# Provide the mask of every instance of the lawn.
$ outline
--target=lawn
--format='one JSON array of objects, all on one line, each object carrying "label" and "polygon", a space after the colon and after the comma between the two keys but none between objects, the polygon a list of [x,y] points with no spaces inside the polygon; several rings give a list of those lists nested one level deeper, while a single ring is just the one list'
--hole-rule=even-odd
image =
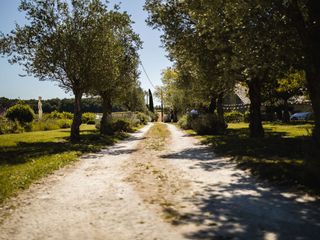
[{"label": "lawn", "polygon": [[125,135],[120,135],[103,137],[99,135],[94,126],[90,125],[81,125],[81,141],[78,143],[72,143],[68,141],[70,129],[64,129],[42,132],[30,132],[18,134],[12,134],[0,135],[0,203],[9,197],[14,196],[19,190],[28,188],[31,183],[47,175],[60,168],[77,160],[80,155],[91,152],[96,152],[105,146],[115,143],[117,140],[125,137]]},{"label": "lawn", "polygon": [[319,177],[316,173],[319,168],[318,164],[313,165],[317,159],[312,148],[312,141],[311,136],[312,124],[280,124],[264,123],[265,134],[265,138],[261,139],[253,139],[249,138],[249,133],[248,124],[244,123],[232,123],[228,125],[227,134],[218,136],[201,136],[202,142],[213,146],[215,152],[220,155],[229,156],[243,168],[248,169],[254,174],[259,177],[274,181],[280,184],[300,186],[307,187],[308,189],[319,190]]}]

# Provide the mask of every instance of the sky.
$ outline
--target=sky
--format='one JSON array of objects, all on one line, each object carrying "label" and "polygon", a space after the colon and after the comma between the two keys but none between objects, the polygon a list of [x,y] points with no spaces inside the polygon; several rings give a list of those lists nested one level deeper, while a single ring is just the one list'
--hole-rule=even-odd
[{"label": "sky", "polygon": [[[153,29],[147,25],[145,21],[148,15],[147,12],[143,11],[144,0],[121,0],[121,10],[126,11],[131,15],[132,19],[135,23],[133,26],[135,32],[139,34],[143,42],[143,49],[139,51],[140,58],[154,86],[161,85],[161,71],[167,67],[172,65],[170,61],[166,58],[165,50],[160,47],[161,43],[160,38],[161,32]],[[27,99],[36,99],[41,95],[43,99],[60,98],[68,98],[72,97],[72,93],[66,93],[56,85],[58,83],[47,81],[40,81],[32,76],[22,77],[18,75],[25,75],[22,67],[17,64],[13,65],[9,64],[6,57],[1,56],[0,59],[0,97]],[[20,0],[0,0],[0,31],[6,34],[10,32],[14,27],[16,22],[22,26],[25,22],[24,13],[19,12],[18,8]],[[140,77],[141,87],[146,90],[150,88],[152,91],[153,89],[140,65]],[[120,2],[119,0],[110,0],[110,6]]]}]

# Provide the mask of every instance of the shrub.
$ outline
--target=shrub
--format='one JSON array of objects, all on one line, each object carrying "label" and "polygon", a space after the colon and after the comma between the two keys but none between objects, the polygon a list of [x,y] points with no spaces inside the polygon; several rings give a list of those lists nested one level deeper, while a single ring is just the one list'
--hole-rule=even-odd
[{"label": "shrub", "polygon": [[68,112],[59,112],[55,110],[56,111],[50,112],[52,113],[47,114],[45,118],[48,119],[73,119],[73,114]]},{"label": "shrub", "polygon": [[45,120],[37,121],[33,123],[32,127],[32,131],[45,131],[61,129],[60,128],[58,121],[54,119],[47,119]]},{"label": "shrub", "polygon": [[74,115],[72,114],[74,113],[66,112],[62,112],[63,116],[63,119],[68,119],[72,120]]},{"label": "shrub", "polygon": [[29,123],[33,121],[35,117],[35,113],[34,112],[29,105],[19,103],[9,108],[6,112],[6,118],[7,118],[12,121],[17,121],[21,124],[24,124]]},{"label": "shrub", "polygon": [[72,120],[68,119],[60,119],[56,120],[56,121],[59,127],[64,129],[66,128],[70,128],[72,124]]},{"label": "shrub", "polygon": [[149,120],[152,122],[157,122],[159,118],[159,116],[158,112],[154,112],[148,111],[148,115],[151,119]]},{"label": "shrub", "polygon": [[244,114],[240,112],[236,111],[231,111],[233,112],[226,112],[224,115],[225,121],[229,123],[235,123],[244,121]]},{"label": "shrub", "polygon": [[95,113],[85,112],[87,113],[83,113],[82,116],[82,123],[87,124],[93,124],[91,125],[95,124],[96,116],[96,114]]},{"label": "shrub", "polygon": [[179,119],[178,124],[181,128],[186,130],[188,129],[192,129],[191,125],[192,117],[189,115],[184,115]]},{"label": "shrub", "polygon": [[150,117],[147,115],[143,113],[139,112],[136,114],[135,113],[135,117],[139,120],[140,124],[146,125],[150,120]]},{"label": "shrub", "polygon": [[8,118],[2,117],[0,115],[0,134],[20,133],[24,130],[23,128],[18,121],[13,121],[6,119]]},{"label": "shrub", "polygon": [[115,120],[112,124],[112,130],[115,132],[132,132],[133,130],[129,121],[121,119],[119,119]]},{"label": "shrub", "polygon": [[210,134],[221,134],[225,132],[226,127],[227,127],[225,123],[218,120],[217,116],[214,114],[205,114],[201,115],[198,115],[200,116],[194,118],[190,121],[191,123],[191,128],[199,134],[201,135]]}]

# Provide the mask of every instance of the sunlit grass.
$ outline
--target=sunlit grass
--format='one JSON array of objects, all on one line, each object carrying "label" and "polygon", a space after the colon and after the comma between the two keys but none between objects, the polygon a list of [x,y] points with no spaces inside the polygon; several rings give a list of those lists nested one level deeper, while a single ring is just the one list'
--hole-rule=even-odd
[{"label": "sunlit grass", "polygon": [[70,129],[63,129],[50,131],[36,132],[32,132],[17,134],[0,135],[0,203],[9,197],[15,195],[19,190],[28,188],[30,184],[44,176],[45,176],[60,168],[77,160],[79,156],[85,153],[98,151],[104,146],[112,144],[119,139],[125,137],[124,135],[110,136],[103,137],[99,135],[94,126],[90,125],[81,125],[81,141],[78,143],[72,143],[69,141]]}]

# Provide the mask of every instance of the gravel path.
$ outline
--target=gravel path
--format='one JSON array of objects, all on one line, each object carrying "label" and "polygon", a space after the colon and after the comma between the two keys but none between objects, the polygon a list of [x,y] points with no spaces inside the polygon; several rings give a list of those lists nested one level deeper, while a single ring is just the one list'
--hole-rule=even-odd
[{"label": "gravel path", "polygon": [[[284,192],[260,183],[245,172],[236,168],[228,159],[216,157],[208,147],[199,144],[198,140],[185,134],[173,125],[166,125],[172,134],[166,149],[156,152],[149,151],[145,146],[148,140],[143,137],[152,125],[150,124],[136,133],[129,139],[107,149],[98,154],[92,154],[84,157],[74,166],[63,169],[34,185],[15,199],[18,204],[16,208],[0,225],[0,239],[142,239],[164,239],[168,240],[191,239],[319,239],[320,233],[320,224],[319,201],[311,197]],[[146,171],[137,171],[137,166],[143,167]]]}]

